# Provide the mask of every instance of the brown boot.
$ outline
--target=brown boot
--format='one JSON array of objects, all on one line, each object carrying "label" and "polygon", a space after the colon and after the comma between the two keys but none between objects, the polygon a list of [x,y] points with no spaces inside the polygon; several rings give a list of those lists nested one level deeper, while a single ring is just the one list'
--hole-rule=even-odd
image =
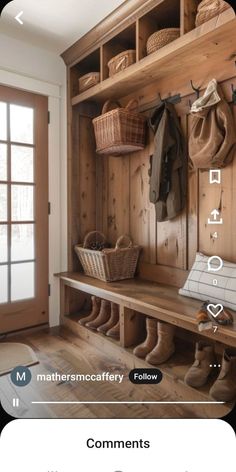
[{"label": "brown boot", "polygon": [[120,339],[120,322],[118,319],[118,322],[111,328],[106,332],[106,335],[113,338],[118,339]]},{"label": "brown boot", "polygon": [[210,395],[215,401],[230,402],[236,400],[236,350],[226,349],[223,355],[222,364],[220,373],[217,379],[213,385],[210,390]]},{"label": "brown boot", "polygon": [[158,365],[163,363],[167,361],[172,355],[175,351],[174,338],[175,326],[162,322],[158,322],[157,329],[158,335],[158,339],[157,344],[154,348],[146,357],[147,362],[153,365]]},{"label": "brown boot", "polygon": [[212,365],[216,364],[216,359],[214,351],[213,346],[207,344],[203,342],[198,342],[200,343],[196,343],[195,360],[193,364],[188,371],[185,376],[184,380],[186,384],[192,387],[197,388],[204,386],[207,382],[212,371]]},{"label": "brown boot", "polygon": [[106,300],[102,300],[100,310],[98,316],[92,321],[86,323],[86,327],[90,328],[91,329],[97,330],[97,328],[105,323],[109,320],[111,313],[111,304],[110,302]]},{"label": "brown boot", "polygon": [[118,323],[119,319],[119,306],[116,304],[112,302],[111,303],[111,315],[108,321],[102,325],[98,327],[97,331],[102,333],[105,334]]},{"label": "brown boot", "polygon": [[83,325],[83,326],[88,322],[92,321],[98,316],[100,309],[101,303],[101,299],[95,296],[93,296],[91,297],[92,305],[92,309],[91,313],[87,316],[84,317],[79,320],[79,324]]},{"label": "brown boot", "polygon": [[157,343],[157,320],[150,318],[146,318],[146,327],[147,335],[145,341],[139,345],[134,348],[133,352],[137,357],[142,358],[144,359],[147,355],[149,353],[153,350]]}]

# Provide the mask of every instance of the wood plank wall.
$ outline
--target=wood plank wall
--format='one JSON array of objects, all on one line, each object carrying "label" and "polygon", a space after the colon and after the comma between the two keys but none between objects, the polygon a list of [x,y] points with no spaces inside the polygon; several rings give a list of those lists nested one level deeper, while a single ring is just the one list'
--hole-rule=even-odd
[{"label": "wood plank wall", "polygon": [[[147,145],[143,151],[122,157],[109,157],[97,156],[94,152],[93,130],[90,118],[80,116],[80,149],[81,163],[79,167],[79,200],[80,214],[78,224],[78,240],[82,241],[86,233],[95,227],[106,234],[110,242],[114,245],[118,237],[124,233],[130,234],[134,242],[142,246],[141,265],[145,266],[145,271],[150,273],[150,278],[158,281],[158,274],[165,274],[164,281],[180,286],[192,265],[197,250],[209,255],[216,254],[236,263],[236,160],[222,171],[222,185],[210,185],[208,171],[189,173],[188,201],[185,210],[182,215],[168,222],[156,223],[154,206],[149,202],[149,158],[153,150],[153,139],[150,131]],[[189,100],[193,101],[195,97],[192,93],[186,96],[176,107],[186,139],[191,125],[191,117],[189,113]],[[207,225],[207,219],[214,208],[221,208],[224,225],[216,227]],[[231,83],[236,89],[236,77],[222,83],[222,88],[229,103],[232,99]],[[218,239],[214,240],[211,233],[218,230]],[[235,120],[236,127],[236,106],[231,105]],[[176,269],[180,269],[176,277],[172,277]],[[145,109],[145,100],[143,99],[141,108]],[[139,96],[143,95],[139,90]]]}]

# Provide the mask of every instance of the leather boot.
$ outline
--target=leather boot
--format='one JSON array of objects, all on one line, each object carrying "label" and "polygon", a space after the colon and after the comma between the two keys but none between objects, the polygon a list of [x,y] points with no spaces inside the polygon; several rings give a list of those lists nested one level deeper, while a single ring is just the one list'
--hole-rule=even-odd
[{"label": "leather boot", "polygon": [[214,351],[213,346],[207,344],[203,342],[196,343],[195,360],[193,364],[188,371],[185,376],[184,380],[186,384],[192,387],[197,388],[204,386],[207,382],[212,371],[212,367],[209,366],[217,363]]},{"label": "leather boot", "polygon": [[96,318],[92,321],[86,323],[86,327],[90,328],[91,329],[97,330],[97,328],[107,322],[110,317],[111,313],[111,304],[110,302],[106,300],[102,300],[100,310]]},{"label": "leather boot", "polygon": [[102,333],[105,334],[112,328],[116,325],[119,320],[119,306],[116,304],[112,302],[111,303],[111,315],[108,321],[102,325],[98,327],[97,331]]},{"label": "leather boot", "polygon": [[147,355],[149,353],[153,350],[157,343],[157,320],[150,318],[146,318],[146,329],[147,335],[145,341],[139,345],[134,348],[133,352],[137,357],[142,358],[144,359]]},{"label": "leather boot", "polygon": [[120,322],[118,319],[118,322],[111,328],[106,332],[106,336],[108,336],[118,340],[120,339]]},{"label": "leather boot", "polygon": [[152,351],[146,356],[146,361],[153,365],[158,365],[163,363],[167,361],[172,355],[175,351],[175,347],[173,339],[174,339],[175,327],[172,325],[162,322],[158,322],[157,326],[158,340],[156,345]]},{"label": "leather boot", "polygon": [[93,296],[91,297],[92,305],[92,309],[90,314],[84,317],[79,320],[79,324],[80,324],[84,326],[87,322],[92,321],[98,316],[100,309],[101,303],[101,299],[95,296]]},{"label": "leather boot", "polygon": [[223,355],[222,364],[220,373],[217,379],[213,385],[210,390],[210,395],[213,399],[217,401],[228,402],[234,401],[236,398],[236,350],[226,349]]}]

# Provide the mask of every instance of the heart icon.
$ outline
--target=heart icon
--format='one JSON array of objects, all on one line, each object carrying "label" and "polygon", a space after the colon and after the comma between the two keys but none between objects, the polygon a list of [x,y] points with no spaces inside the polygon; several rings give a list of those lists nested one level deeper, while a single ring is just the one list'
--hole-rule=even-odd
[{"label": "heart icon", "polygon": [[223,310],[223,305],[219,304],[216,305],[212,304],[208,304],[207,309],[211,315],[215,318],[217,318]]}]

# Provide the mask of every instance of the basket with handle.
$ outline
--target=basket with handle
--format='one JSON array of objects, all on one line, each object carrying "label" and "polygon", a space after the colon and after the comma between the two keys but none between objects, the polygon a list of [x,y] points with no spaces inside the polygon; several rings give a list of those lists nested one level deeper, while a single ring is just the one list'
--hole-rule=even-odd
[{"label": "basket with handle", "polygon": [[109,71],[109,76],[111,77],[115,75],[117,73],[125,69],[136,62],[136,50],[127,50],[123,52],[110,59],[107,65],[108,65]]},{"label": "basket with handle", "polygon": [[228,3],[222,0],[203,0],[198,6],[198,8],[196,18],[196,26],[199,26],[213,18],[217,16],[226,10],[231,7]]},{"label": "basket with handle", "polygon": [[[137,245],[133,245],[131,238],[127,235],[122,235],[118,239],[114,248],[106,248],[100,251],[92,250],[83,245],[75,245],[75,251],[80,261],[86,275],[99,279],[106,282],[110,282],[133,278],[135,274],[136,269],[141,247]],[[105,243],[105,236],[103,240]]]},{"label": "basket with handle", "polygon": [[158,31],[154,33],[148,38],[147,45],[147,53],[148,55],[156,51],[165,46],[171,42],[177,39],[180,35],[180,29],[178,28],[166,28]]},{"label": "basket with handle", "polygon": [[120,107],[119,103],[108,100],[105,103],[102,110],[102,115],[94,119],[93,123],[96,141],[96,150],[98,154],[115,155],[115,156],[134,152],[145,148],[146,130],[146,117],[143,115],[137,112],[138,103],[137,100],[130,100],[125,108]]},{"label": "basket with handle", "polygon": [[86,90],[99,83],[100,81],[100,73],[98,72],[91,72],[79,78],[79,91],[80,93]]}]

